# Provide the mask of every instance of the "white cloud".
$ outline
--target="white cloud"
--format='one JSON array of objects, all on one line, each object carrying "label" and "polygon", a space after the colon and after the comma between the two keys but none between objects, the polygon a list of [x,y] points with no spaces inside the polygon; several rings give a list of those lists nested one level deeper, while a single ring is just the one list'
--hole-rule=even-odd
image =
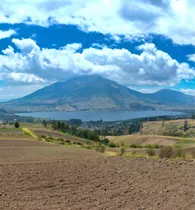
[{"label": "white cloud", "polygon": [[189,61],[195,62],[195,54],[192,54],[187,56]]},{"label": "white cloud", "polygon": [[5,80],[11,84],[46,84],[51,82],[65,80],[76,75],[93,74],[97,74],[116,81],[119,83],[126,85],[167,85],[172,86],[179,82],[182,78],[187,80],[195,78],[195,70],[190,68],[188,64],[184,63],[179,63],[173,59],[166,53],[157,49],[154,44],[149,44],[147,43],[138,47],[141,52],[141,55],[134,54],[126,49],[111,49],[104,46],[102,49],[91,48],[85,49],[81,52],[78,51],[82,47],[80,43],[69,44],[59,49],[47,49],[45,48],[41,49],[33,39],[22,39],[24,40],[13,39],[12,41],[20,51],[18,52],[14,52],[13,48],[9,46],[8,48],[3,51],[3,55],[0,55],[1,64],[0,65],[1,72],[0,73],[0,80]]},{"label": "white cloud", "polygon": [[176,43],[181,44],[191,44],[195,45],[195,18],[194,14],[195,8],[194,0],[84,0],[33,0],[35,1],[25,0],[20,1],[16,0],[4,0],[0,7],[0,22],[17,23],[25,22],[29,24],[34,24],[46,26],[53,23],[71,24],[75,24],[84,30],[89,31],[98,31],[104,33],[110,34],[114,37],[118,37],[118,35],[125,35],[126,37],[147,35],[151,33],[161,34],[170,38]]},{"label": "white cloud", "polygon": [[180,89],[180,91],[187,95],[190,95],[195,96],[195,89]]},{"label": "white cloud", "polygon": [[10,37],[15,34],[16,34],[16,31],[14,30],[10,30],[4,31],[0,30],[0,39],[2,39]]},{"label": "white cloud", "polygon": [[162,89],[161,87],[157,88],[143,88],[132,86],[134,87],[130,86],[129,87],[129,88],[140,92],[143,93],[149,93],[147,94],[152,93],[154,93]]}]

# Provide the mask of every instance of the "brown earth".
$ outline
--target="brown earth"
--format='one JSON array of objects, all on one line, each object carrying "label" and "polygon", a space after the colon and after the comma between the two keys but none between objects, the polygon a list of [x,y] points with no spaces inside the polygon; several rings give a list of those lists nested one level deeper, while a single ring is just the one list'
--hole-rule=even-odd
[{"label": "brown earth", "polygon": [[74,158],[78,158],[95,157],[100,156],[100,153],[94,152],[96,151],[88,150],[84,149],[77,146],[61,146],[45,142],[41,142],[34,140],[29,139],[25,140],[15,140],[9,139],[11,140],[0,140],[0,164],[24,163],[47,162],[65,160]]},{"label": "brown earth", "polygon": [[[68,147],[51,145],[46,143],[33,141],[22,141],[23,145],[16,146],[17,142],[13,141],[11,146],[11,139],[8,144],[0,140],[0,209],[5,210],[11,210],[15,209],[20,210],[87,210],[97,210],[101,209],[115,210],[119,209],[126,210],[195,210],[195,161],[173,161],[149,159],[127,159],[119,157],[101,157],[98,153],[73,146]],[[28,142],[26,146],[24,142]],[[28,143],[31,142],[31,147]]]}]

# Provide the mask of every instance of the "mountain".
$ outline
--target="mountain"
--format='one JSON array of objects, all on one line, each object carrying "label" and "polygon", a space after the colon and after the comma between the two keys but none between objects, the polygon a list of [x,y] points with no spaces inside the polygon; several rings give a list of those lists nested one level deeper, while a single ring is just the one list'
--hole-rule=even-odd
[{"label": "mountain", "polygon": [[134,90],[132,90],[124,86],[120,85],[113,81],[103,78],[99,76],[81,76],[69,80],[65,82],[58,82],[37,91],[29,95],[19,99],[14,100],[1,104],[1,107],[8,111],[17,112],[49,111],[62,110],[68,111],[85,110],[139,110],[170,109],[174,103],[174,108],[178,107],[184,107],[188,105],[192,102],[194,102],[192,96],[188,96],[182,93],[176,91],[168,90],[162,90],[157,92],[153,94],[144,94]]},{"label": "mountain", "polygon": [[178,91],[167,89],[163,89],[156,92],[157,93],[150,94],[146,94],[146,98],[150,99],[154,101],[158,101],[164,104],[179,105],[185,104],[188,105],[193,105],[195,102],[195,97],[187,95]]}]

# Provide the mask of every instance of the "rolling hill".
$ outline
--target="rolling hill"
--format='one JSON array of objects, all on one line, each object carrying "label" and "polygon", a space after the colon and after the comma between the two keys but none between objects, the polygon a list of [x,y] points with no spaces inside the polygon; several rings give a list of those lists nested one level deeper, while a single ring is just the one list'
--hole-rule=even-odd
[{"label": "rolling hill", "polygon": [[99,76],[80,76],[69,80],[65,82],[58,82],[51,85],[43,88],[31,94],[19,99],[9,101],[1,104],[1,107],[8,111],[17,112],[49,111],[53,111],[62,110],[66,111],[87,110],[153,110],[158,109],[171,110],[174,104],[174,109],[178,108],[178,109],[186,107],[192,107],[194,101],[194,97],[185,95],[185,94],[176,91],[168,90],[162,90],[152,94],[144,94],[134,90],[132,90],[127,87],[120,85],[113,81],[103,78]]}]

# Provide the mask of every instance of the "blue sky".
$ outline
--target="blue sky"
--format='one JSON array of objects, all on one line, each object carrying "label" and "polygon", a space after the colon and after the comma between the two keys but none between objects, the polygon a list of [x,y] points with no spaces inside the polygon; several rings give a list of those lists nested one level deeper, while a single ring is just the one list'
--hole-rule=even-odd
[{"label": "blue sky", "polygon": [[0,101],[21,97],[47,85],[59,81],[65,81],[70,78],[79,75],[88,75],[97,74],[139,91],[144,92],[154,92],[163,88],[169,88],[181,91],[187,94],[195,95],[195,19],[194,15],[195,8],[193,0],[161,0],[157,1],[153,0],[129,0],[125,1],[119,0],[52,0],[33,0],[35,1],[25,0],[19,2],[15,0],[5,0],[0,7]]}]

